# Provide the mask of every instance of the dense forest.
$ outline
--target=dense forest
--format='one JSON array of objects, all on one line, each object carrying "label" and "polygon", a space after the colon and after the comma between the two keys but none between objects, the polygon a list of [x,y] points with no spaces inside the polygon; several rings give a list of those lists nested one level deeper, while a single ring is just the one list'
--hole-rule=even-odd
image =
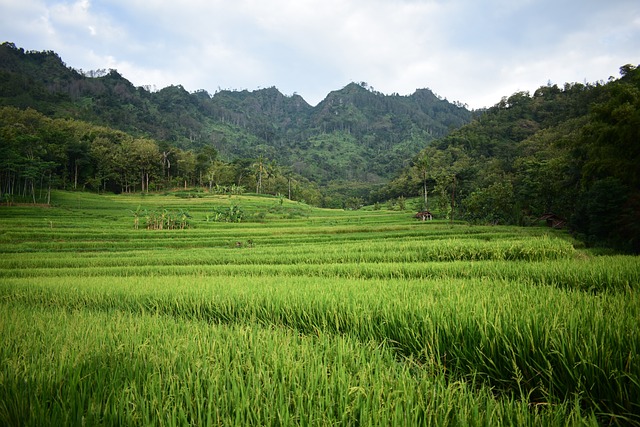
[{"label": "dense forest", "polygon": [[461,219],[479,223],[530,224],[545,215],[559,225],[565,225],[589,245],[607,245],[640,253],[640,70],[630,64],[620,67],[621,77],[599,82],[544,86],[533,92],[512,93],[487,110],[470,112],[461,104],[441,99],[425,88],[407,96],[381,94],[365,83],[352,83],[330,94],[314,108],[297,95],[285,96],[275,88],[248,91],[218,90],[213,96],[204,90],[190,93],[178,85],[156,91],[134,86],[114,70],[79,71],[66,66],[54,52],[27,52],[8,42],[0,46],[0,190],[4,202],[23,200],[46,203],[50,188],[121,192],[148,191],[198,187],[213,192],[250,192],[276,194],[322,206],[350,208],[419,196],[423,208],[432,211],[438,218]]},{"label": "dense forest", "polygon": [[541,87],[532,94],[522,92],[506,97],[471,123],[434,142],[414,157],[411,165],[375,195],[378,200],[410,195],[422,195],[428,204],[430,194],[436,196],[437,206],[432,203],[427,208],[437,210],[447,217],[457,217],[481,223],[528,224],[547,214],[560,224],[566,225],[588,244],[605,244],[640,252],[640,69],[630,65],[620,67],[621,77],[604,83],[552,85]]},{"label": "dense forest", "polygon": [[117,192],[155,191],[171,189],[201,187],[221,194],[249,192],[280,194],[315,204],[322,203],[321,195],[316,185],[302,177],[294,175],[261,157],[254,160],[244,159],[228,162],[218,160],[216,150],[206,146],[196,150],[183,150],[145,138],[136,138],[124,132],[76,120],[50,118],[30,108],[23,110],[13,107],[0,107],[0,135],[3,155],[0,159],[0,184],[5,202],[20,200],[48,203],[48,195],[51,188]]},{"label": "dense forest", "polygon": [[[82,71],[68,67],[55,52],[28,52],[10,43],[0,45],[0,105],[34,109],[47,117],[71,119],[122,131],[134,138],[142,138],[155,141],[174,167],[180,158],[171,158],[173,152],[198,154],[201,150],[216,151],[218,160],[227,163],[254,163],[261,159],[271,166],[278,165],[286,174],[321,185],[325,194],[322,203],[336,207],[343,206],[345,195],[339,189],[358,189],[367,194],[373,186],[384,183],[397,174],[412,156],[429,142],[469,122],[473,114],[462,105],[441,99],[427,89],[421,89],[409,96],[383,95],[364,83],[352,83],[330,94],[314,108],[298,95],[286,96],[273,87],[254,91],[219,90],[212,95],[203,90],[191,93],[178,85],[154,91],[146,87],[135,87],[115,70]],[[156,170],[149,175],[150,185],[165,186],[161,174]],[[80,171],[80,181],[90,189],[89,176]],[[116,189],[113,180],[109,180],[106,188]],[[249,188],[259,184],[244,182]],[[227,185],[234,182],[219,180]]]}]

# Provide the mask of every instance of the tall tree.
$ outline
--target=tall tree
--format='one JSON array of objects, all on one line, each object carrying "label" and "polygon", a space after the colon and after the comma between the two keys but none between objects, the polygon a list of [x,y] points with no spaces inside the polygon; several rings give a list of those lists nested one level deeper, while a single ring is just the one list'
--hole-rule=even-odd
[{"label": "tall tree", "polygon": [[433,150],[429,150],[425,149],[420,153],[415,165],[418,171],[420,178],[422,182],[422,192],[424,204],[424,209],[428,211],[429,210],[428,199],[428,193],[427,182],[429,178],[430,170],[430,156]]},{"label": "tall tree", "polygon": [[267,160],[262,156],[264,155],[259,155],[255,162],[252,166],[254,167],[256,179],[256,194],[260,194],[262,190],[263,178],[267,172]]},{"label": "tall tree", "polygon": [[161,162],[161,156],[156,142],[149,139],[140,138],[134,140],[130,147],[130,153],[126,153],[132,157],[135,166],[139,173],[141,185],[141,190],[144,192],[148,192],[150,179],[159,167]]},{"label": "tall tree", "polygon": [[[198,178],[199,185],[204,185],[204,178],[206,178],[209,170],[213,167],[217,159],[218,153],[216,149],[212,145],[207,145],[197,150],[195,171]],[[211,186],[211,180],[209,180],[209,186]]]}]

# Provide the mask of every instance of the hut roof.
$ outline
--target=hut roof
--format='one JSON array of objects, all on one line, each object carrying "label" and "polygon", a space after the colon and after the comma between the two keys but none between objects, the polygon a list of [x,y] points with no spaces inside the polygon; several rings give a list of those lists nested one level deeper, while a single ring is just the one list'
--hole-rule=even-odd
[{"label": "hut roof", "polygon": [[566,224],[566,219],[563,218],[553,213],[544,213],[539,219],[539,220],[546,221],[547,225],[547,226],[555,228],[563,228]]}]

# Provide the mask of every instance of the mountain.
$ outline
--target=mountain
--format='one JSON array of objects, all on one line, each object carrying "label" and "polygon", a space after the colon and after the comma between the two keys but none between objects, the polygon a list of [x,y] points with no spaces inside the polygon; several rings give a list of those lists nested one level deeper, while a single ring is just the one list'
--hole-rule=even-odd
[{"label": "mountain", "polygon": [[336,180],[360,181],[371,183],[385,182],[400,171],[408,159],[430,142],[469,122],[473,114],[462,106],[439,98],[427,89],[420,89],[410,96],[387,95],[374,91],[365,83],[352,83],[331,93],[314,108],[298,95],[286,96],[274,87],[252,91],[219,91],[212,95],[203,90],[190,93],[178,84],[155,91],[133,85],[115,70],[100,70],[85,72],[68,67],[55,52],[26,51],[8,42],[0,46],[0,105],[35,109],[50,117],[77,119],[150,138],[184,150],[214,147],[222,159],[256,158],[261,155],[321,184]]},{"label": "mountain", "polygon": [[274,87],[252,91],[189,92],[179,85],[154,91],[134,86],[114,69],[82,72],[67,67],[54,52],[26,52],[7,42],[0,47],[0,193],[6,202],[29,199],[35,204],[54,187],[100,191],[131,192],[196,187],[225,194],[256,189],[256,193],[280,194],[326,207],[358,208],[365,202],[397,201],[402,207],[405,198],[420,196],[418,209],[429,209],[436,218],[462,219],[475,223],[534,224],[541,218],[552,218],[552,225],[564,224],[587,245],[602,245],[640,254],[640,68],[623,64],[620,78],[588,84],[545,85],[532,93],[516,92],[474,117],[462,106],[441,99],[425,88],[407,96],[379,94],[365,83],[352,83],[331,93],[314,108],[297,95],[285,96]]}]

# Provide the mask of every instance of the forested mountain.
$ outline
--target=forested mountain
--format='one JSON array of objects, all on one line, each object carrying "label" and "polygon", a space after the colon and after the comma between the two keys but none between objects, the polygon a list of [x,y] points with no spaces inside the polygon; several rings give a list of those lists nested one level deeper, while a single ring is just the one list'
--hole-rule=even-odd
[{"label": "forested mountain", "polygon": [[482,223],[530,223],[545,214],[553,214],[557,221],[565,221],[569,228],[589,243],[598,244],[605,243],[640,252],[640,69],[629,64],[621,67],[621,78],[593,84],[565,84],[563,88],[553,85],[541,87],[532,94],[520,92],[504,98],[471,123],[434,142],[413,158],[412,164],[376,195],[378,201],[395,197],[422,195],[429,204],[429,195],[434,196],[428,209],[437,210],[441,217],[461,218]]},{"label": "forested mountain", "polygon": [[34,109],[52,118],[72,118],[126,132],[136,137],[152,138],[161,144],[185,150],[196,150],[206,147],[214,147],[222,160],[255,159],[260,156],[292,169],[295,173],[322,184],[335,180],[361,181],[368,183],[378,183],[389,179],[405,165],[405,161],[433,140],[470,121],[472,113],[462,106],[438,98],[429,89],[420,89],[410,96],[386,95],[376,92],[365,83],[351,84],[340,90],[331,93],[317,107],[312,107],[299,95],[285,96],[274,87],[250,92],[223,90],[212,95],[204,90],[189,94],[182,86],[172,86],[156,91],[134,86],[115,70],[78,71],[67,66],[55,52],[26,52],[9,42],[0,45],[0,105]]},{"label": "forested mountain", "polygon": [[16,195],[36,201],[50,186],[101,191],[142,191],[198,186],[221,192],[248,191],[283,195],[328,207],[357,207],[367,201],[371,203],[419,196],[437,218],[463,219],[480,223],[530,224],[548,213],[558,223],[564,223],[588,244],[606,244],[640,253],[640,70],[632,65],[621,66],[621,78],[586,84],[545,85],[534,92],[513,93],[485,111],[472,113],[462,105],[441,99],[425,88],[407,96],[381,94],[364,83],[353,83],[331,93],[314,108],[297,95],[285,96],[274,87],[251,91],[187,92],[182,86],[172,86],[156,91],[134,86],[113,69],[82,72],[67,67],[54,52],[26,52],[7,42],[0,46],[0,191],[7,202]]}]

